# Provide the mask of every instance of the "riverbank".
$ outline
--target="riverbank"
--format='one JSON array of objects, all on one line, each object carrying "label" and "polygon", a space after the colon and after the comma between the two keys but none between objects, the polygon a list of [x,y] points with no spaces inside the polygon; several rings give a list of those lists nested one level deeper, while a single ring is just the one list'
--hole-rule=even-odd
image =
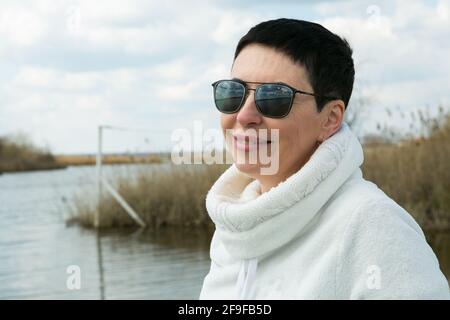
[{"label": "riverbank", "polygon": [[0,174],[8,172],[45,170],[56,169],[60,169],[65,167],[65,165],[57,162],[55,158],[49,150],[35,146],[26,135],[20,134],[17,135],[0,137]]},{"label": "riverbank", "polygon": [[[106,154],[102,156],[102,163],[107,165],[112,164],[143,164],[162,163],[164,160],[163,156],[158,154],[143,154],[139,155],[127,154]],[[56,155],[55,159],[57,163],[63,166],[71,166],[92,165],[96,165],[96,155],[79,155],[76,154],[72,155]]]},{"label": "riverbank", "polygon": [[[1,263],[0,299],[59,299],[196,299],[201,288],[202,280],[209,270],[210,262],[208,253],[210,234],[198,228],[139,230],[135,228],[112,229],[95,231],[76,226],[68,227],[62,207],[64,202],[69,202],[79,188],[89,192],[95,192],[94,178],[96,170],[94,166],[75,166],[64,170],[50,170],[5,174],[0,176],[0,241]],[[80,267],[81,275],[80,290],[70,290],[67,280],[76,267]],[[129,166],[104,166],[105,174]],[[130,165],[135,168],[144,165]]]},{"label": "riverbank", "polygon": [[[95,194],[95,166],[75,166],[64,170],[54,170],[0,175],[0,212],[2,217],[0,224],[2,239],[0,247],[2,255],[2,275],[0,299],[132,299],[196,299],[203,279],[210,267],[209,247],[212,234],[209,229],[198,227],[164,227],[139,229],[139,227],[102,229],[97,231],[75,225],[67,227],[63,203],[69,203],[76,192],[82,190],[84,194]],[[450,278],[450,233],[436,232],[426,232],[427,239],[437,256],[442,271]],[[139,169],[163,171],[167,164],[157,165],[139,165],[105,166],[104,173],[114,181],[112,173],[123,170],[130,177],[134,171]],[[81,290],[67,290],[67,267],[75,264],[81,268],[82,275]]]},{"label": "riverbank", "polygon": [[[424,230],[439,231],[450,231],[450,225],[450,150],[450,121],[447,121],[443,126],[433,132],[427,139],[413,140],[399,144],[378,144],[364,147],[365,160],[362,169],[365,178],[376,183],[379,187],[409,212]],[[139,214],[146,224],[153,227],[168,226],[205,226],[212,229],[212,223],[206,214],[205,199],[208,190],[221,174],[229,166],[225,165],[174,165],[169,163],[164,169],[144,169],[134,178],[124,175],[115,179],[112,183],[116,189]],[[103,194],[100,203],[100,227],[109,228],[133,226],[135,223],[109,194]],[[90,197],[81,193],[77,198],[69,222],[79,224],[85,227],[92,227],[97,208]]]},{"label": "riverbank", "polygon": [[[200,227],[213,228],[210,218],[206,215],[205,198],[207,192],[214,182],[226,169],[229,165],[174,165],[169,163],[164,166],[144,167],[138,173],[117,175],[112,183],[117,191],[132,207],[149,226],[158,228],[165,226]],[[100,226],[104,228],[131,227],[136,225],[119,204],[109,194],[103,193],[100,203]],[[78,224],[84,227],[91,228],[94,224],[94,217],[97,209],[95,200],[91,195],[81,192],[75,196],[74,204],[70,209],[70,217],[66,223],[73,224]]]}]

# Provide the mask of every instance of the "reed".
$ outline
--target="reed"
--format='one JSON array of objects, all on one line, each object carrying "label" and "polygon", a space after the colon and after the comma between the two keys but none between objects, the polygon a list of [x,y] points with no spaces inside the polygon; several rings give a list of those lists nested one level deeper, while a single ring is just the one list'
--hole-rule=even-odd
[{"label": "reed", "polygon": [[[161,163],[163,160],[161,156],[157,154],[140,155],[126,154],[123,155],[119,154],[118,155],[112,154],[107,154],[102,156],[102,163],[107,165],[114,164],[140,164],[157,163]],[[96,155],[56,155],[55,158],[56,162],[64,166],[96,165]]]},{"label": "reed", "polygon": [[35,146],[26,134],[17,134],[8,136],[0,137],[0,173],[5,172],[40,170],[58,169],[64,167],[64,165],[57,162],[55,158],[48,149]]},{"label": "reed", "polygon": [[[433,121],[425,135],[419,138],[414,138],[398,143],[388,142],[368,144],[364,147],[365,159],[362,169],[365,178],[376,183],[381,189],[409,212],[425,230],[450,230],[450,117],[447,115],[441,119],[437,125]],[[212,227],[212,223],[206,213],[205,202],[206,193],[228,165],[186,165],[178,166],[168,164],[164,167],[157,165],[152,170],[142,171],[133,179],[126,175],[116,178],[114,183],[118,191],[142,217],[151,226],[201,226]],[[136,225],[111,196],[104,195],[101,201],[101,227],[122,227]],[[77,199],[69,222],[91,227],[96,207],[89,203],[87,195],[81,195]]]},{"label": "reed", "polygon": [[[167,164],[165,165],[156,165],[149,169],[142,170],[131,179],[129,175],[121,174],[115,177],[113,184],[118,193],[126,200],[148,225],[153,227],[170,226],[196,227],[203,226],[208,228],[212,227],[210,220],[206,214],[205,199],[207,192],[214,182],[229,165],[179,165]],[[134,222],[110,195],[104,193],[100,203],[100,225],[104,228],[134,226]],[[97,208],[92,199],[85,194],[79,194],[75,199],[68,223],[76,223],[86,227],[93,227],[95,212]]]},{"label": "reed", "polygon": [[423,136],[405,141],[398,144],[378,144],[371,146],[366,146],[364,150],[365,156],[363,167],[363,172],[366,179],[374,182],[387,194],[407,210],[418,222],[424,229],[450,230],[450,117],[446,115],[439,124],[434,123]]}]

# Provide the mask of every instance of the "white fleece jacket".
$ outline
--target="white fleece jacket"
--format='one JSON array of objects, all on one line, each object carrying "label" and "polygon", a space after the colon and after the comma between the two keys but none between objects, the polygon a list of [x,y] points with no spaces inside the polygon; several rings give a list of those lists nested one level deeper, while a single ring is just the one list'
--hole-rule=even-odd
[{"label": "white fleece jacket", "polygon": [[427,242],[421,229],[410,215],[374,184],[363,179],[360,167],[363,161],[362,147],[345,122],[338,132],[322,143],[309,160],[299,171],[261,196],[259,183],[241,172],[233,165],[219,178],[208,193],[206,203],[208,212],[216,227],[210,247],[211,267],[203,283],[200,299],[450,299],[448,282],[440,270],[438,260]]}]

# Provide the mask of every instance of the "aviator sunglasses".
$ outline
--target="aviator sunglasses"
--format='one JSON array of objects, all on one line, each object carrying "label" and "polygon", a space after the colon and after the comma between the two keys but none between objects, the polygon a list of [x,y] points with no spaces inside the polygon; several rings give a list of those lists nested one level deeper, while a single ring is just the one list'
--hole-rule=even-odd
[{"label": "aviator sunglasses", "polygon": [[[294,98],[296,93],[313,96],[318,96],[316,94],[302,91],[283,83],[272,83],[250,82],[245,82],[239,79],[234,79],[230,80],[221,80],[217,81],[212,84],[216,108],[223,113],[230,114],[238,112],[244,103],[248,95],[249,91],[254,91],[254,98],[257,110],[265,117],[274,118],[282,118],[288,115],[292,107]],[[257,84],[257,89],[249,88],[247,84]],[[336,98],[327,96],[319,96],[329,100],[335,100]]]}]

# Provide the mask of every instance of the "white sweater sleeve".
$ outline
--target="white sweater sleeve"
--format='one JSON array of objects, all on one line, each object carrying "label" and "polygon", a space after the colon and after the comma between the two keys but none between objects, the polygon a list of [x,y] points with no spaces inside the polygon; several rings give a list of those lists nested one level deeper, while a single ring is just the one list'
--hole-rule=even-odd
[{"label": "white sweater sleeve", "polygon": [[336,269],[336,298],[341,299],[450,299],[448,282],[439,267],[438,261],[419,226],[407,212],[392,200],[388,198],[383,198],[376,201],[372,200],[361,204],[351,215],[348,221],[340,243],[339,254]]}]

